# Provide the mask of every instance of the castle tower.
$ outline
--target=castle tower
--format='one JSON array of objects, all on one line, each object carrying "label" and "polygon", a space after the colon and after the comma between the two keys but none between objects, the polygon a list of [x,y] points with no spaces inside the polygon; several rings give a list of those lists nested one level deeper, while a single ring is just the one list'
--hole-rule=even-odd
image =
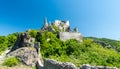
[{"label": "castle tower", "polygon": [[48,26],[47,18],[45,16],[44,20],[44,24],[42,28],[42,30],[45,30]]},{"label": "castle tower", "polygon": [[45,16],[44,21],[44,27],[47,27],[48,25],[47,18]]}]

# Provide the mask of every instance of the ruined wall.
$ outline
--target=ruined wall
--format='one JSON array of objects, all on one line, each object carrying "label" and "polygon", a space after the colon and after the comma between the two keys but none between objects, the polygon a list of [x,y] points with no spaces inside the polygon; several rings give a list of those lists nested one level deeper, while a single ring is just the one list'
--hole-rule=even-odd
[{"label": "ruined wall", "polygon": [[84,64],[78,69],[119,69],[115,67],[102,66],[91,66],[88,64]]},{"label": "ruined wall", "polygon": [[75,39],[81,42],[82,42],[82,34],[81,33],[73,32],[59,32],[58,34],[60,39],[64,41],[68,40],[69,39]]},{"label": "ruined wall", "polygon": [[115,67],[99,66],[91,66],[88,64],[84,64],[80,67],[76,67],[73,63],[64,62],[60,62],[55,60],[50,59],[46,59],[44,62],[44,66],[42,66],[39,64],[37,64],[37,68],[40,69],[119,69]]},{"label": "ruined wall", "polygon": [[64,62],[66,63],[59,62],[55,60],[50,59],[46,59],[44,62],[44,66],[42,66],[39,64],[37,64],[37,68],[40,69],[77,69],[75,65],[72,63]]}]

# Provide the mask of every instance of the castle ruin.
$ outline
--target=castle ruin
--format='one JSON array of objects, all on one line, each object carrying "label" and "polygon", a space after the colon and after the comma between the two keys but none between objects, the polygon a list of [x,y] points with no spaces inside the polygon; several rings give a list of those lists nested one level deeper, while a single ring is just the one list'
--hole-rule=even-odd
[{"label": "castle ruin", "polygon": [[56,31],[54,27],[54,26],[58,28],[60,30],[58,31],[57,32],[58,37],[62,40],[65,41],[69,39],[75,39],[79,41],[80,42],[82,42],[82,35],[83,34],[79,33],[77,26],[76,29],[75,27],[73,31],[71,30],[69,21],[67,21],[55,20],[54,22],[50,23],[49,24],[46,17],[44,20],[44,24],[42,28],[40,29],[44,31],[45,30],[51,31],[54,32],[52,31],[56,32]]}]

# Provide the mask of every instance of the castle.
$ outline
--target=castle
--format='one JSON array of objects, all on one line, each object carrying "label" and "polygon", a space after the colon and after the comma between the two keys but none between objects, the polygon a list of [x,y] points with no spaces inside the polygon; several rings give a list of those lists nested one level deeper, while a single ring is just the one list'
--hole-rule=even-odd
[{"label": "castle", "polygon": [[[14,56],[18,58],[21,62],[29,66],[36,66],[37,69],[119,69],[115,67],[99,66],[91,66],[88,64],[84,64],[80,67],[79,68],[77,67],[72,63],[64,62],[60,62],[55,60],[49,59],[45,59],[43,63],[43,61],[42,56],[40,52],[40,42],[36,42],[35,40],[36,39],[32,37],[29,35],[29,31],[31,30],[27,30],[27,31],[21,34],[19,34],[17,40],[14,45],[11,49],[12,50],[8,53],[7,57],[11,57]],[[75,39],[81,42],[82,42],[82,37],[81,33],[78,32],[78,28],[75,28],[74,31],[71,31],[69,21],[65,21],[55,20],[56,21],[51,24],[48,24],[47,19],[45,19],[44,26],[42,27],[42,31],[46,30],[51,31],[52,31],[56,32],[55,28],[52,26],[56,26],[59,30],[58,35],[61,40],[65,41],[69,39]]]},{"label": "castle", "polygon": [[[46,30],[50,31],[54,32],[52,31],[56,32],[57,32],[58,37],[62,40],[65,41],[69,39],[75,39],[79,41],[80,42],[82,42],[82,34],[78,32],[78,28],[74,28],[73,32],[72,30],[71,30],[69,21],[67,21],[55,20],[54,22],[50,23],[49,24],[46,17],[44,20],[44,24],[42,28],[41,29],[42,31]],[[55,27],[59,29],[59,31],[56,31],[55,28]]]}]

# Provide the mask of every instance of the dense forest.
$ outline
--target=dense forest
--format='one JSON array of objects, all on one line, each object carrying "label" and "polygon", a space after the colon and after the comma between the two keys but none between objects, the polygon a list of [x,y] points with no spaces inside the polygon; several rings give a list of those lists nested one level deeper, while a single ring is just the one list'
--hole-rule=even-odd
[{"label": "dense forest", "polygon": [[[75,39],[71,39],[66,41],[65,42],[60,40],[57,36],[56,32],[43,31],[41,34],[38,34],[39,31],[37,30],[32,30],[28,33],[33,37],[37,39],[35,40],[41,43],[40,48],[41,46],[41,53],[43,57],[43,59],[48,58],[54,59],[64,62],[71,62],[78,66],[82,65],[83,64],[97,65],[110,66],[116,67],[120,68],[120,53],[119,55],[120,49],[120,41],[113,40],[104,38],[86,37],[83,37],[83,41],[84,42],[80,43],[76,40]],[[0,36],[0,54],[6,50],[12,47],[14,44],[17,38],[18,34],[21,34],[19,33],[15,33],[11,34],[7,36]]]}]

